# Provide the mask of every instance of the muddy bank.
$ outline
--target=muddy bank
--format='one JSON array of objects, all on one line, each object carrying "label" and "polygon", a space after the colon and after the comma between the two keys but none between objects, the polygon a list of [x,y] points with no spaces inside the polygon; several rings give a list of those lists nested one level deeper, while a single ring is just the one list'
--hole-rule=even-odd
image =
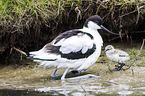
[{"label": "muddy bank", "polygon": [[[68,0],[64,1],[58,1],[54,2],[52,1],[48,2],[47,0],[34,2],[34,1],[22,1],[17,2],[14,0],[11,1],[3,2],[4,1],[1,2],[2,8],[3,11],[0,12],[1,16],[0,21],[1,19],[0,30],[0,63],[3,64],[8,63],[10,64],[12,62],[16,63],[21,60],[20,59],[21,55],[19,54],[15,51],[13,49],[14,46],[28,53],[29,52],[33,50],[37,50],[41,48],[47,43],[49,42],[59,34],[70,29],[81,28],[82,28],[83,25],[86,19],[92,15],[96,14],[100,15],[103,19],[104,20],[104,24],[103,25],[110,30],[117,33],[127,33],[121,37],[123,42],[128,40],[129,43],[133,43],[133,40],[137,41],[137,42],[144,38],[144,26],[145,18],[144,20],[145,12],[145,8],[144,4],[145,2],[141,1],[135,1],[133,0],[129,1],[123,0],[125,1],[111,1],[107,0],[103,1],[97,0],[99,1],[72,1]],[[108,42],[117,40],[121,41],[120,37],[114,36],[102,31],[101,34],[104,40]]]},{"label": "muddy bank", "polygon": [[[69,95],[74,95],[78,94],[83,95],[87,94],[92,96],[98,94],[110,94],[115,95],[119,94],[124,95],[144,95],[145,83],[144,73],[145,71],[145,67],[133,67],[130,69],[125,71],[113,72],[106,72],[107,69],[108,71],[108,67],[105,65],[107,64],[95,64],[91,67],[93,67],[94,71],[93,69],[92,71],[90,67],[87,71],[93,74],[101,75],[102,77],[95,78],[91,78],[75,80],[67,80],[63,83],[59,80],[52,80],[50,76],[54,70],[52,69],[48,70],[36,68],[29,68],[18,70],[8,71],[8,70],[4,72],[0,76],[0,89],[20,90],[27,90],[27,93],[31,93],[31,91],[36,91],[47,94],[51,93],[51,95],[55,93],[56,93],[56,95],[62,94],[64,95],[68,94]],[[95,69],[94,67],[98,66]],[[2,68],[0,71],[2,72]],[[97,73],[96,71],[97,69]]]},{"label": "muddy bank", "polygon": [[[127,70],[123,70],[116,72],[111,72],[110,69],[113,69],[116,63],[111,61],[106,58],[106,56],[100,57],[99,57],[98,61],[105,59],[107,63],[96,63],[87,69],[86,73],[97,75],[101,76],[102,77],[94,78],[80,79],[70,80],[66,80],[66,81],[62,83],[61,80],[52,80],[51,75],[55,69],[56,68],[51,68],[47,69],[43,68],[39,68],[37,64],[31,61],[27,61],[26,65],[12,64],[8,66],[1,66],[0,71],[0,89],[4,91],[4,89],[15,90],[25,90],[20,92],[25,92],[29,93],[37,91],[36,93],[46,94],[65,95],[69,95],[71,96],[80,94],[81,95],[95,95],[99,94],[108,95],[106,94],[115,95],[144,95],[145,93],[144,88],[145,90],[145,75],[144,77],[145,69],[145,51],[144,46],[139,56],[135,61],[135,62],[131,67],[131,68]],[[123,44],[113,44],[115,47],[126,51],[130,55],[131,59],[131,60],[127,62],[125,67],[124,68],[124,69],[134,62],[134,57],[138,53],[142,43],[138,44],[134,44],[134,46]],[[60,69],[59,68],[58,73],[63,73],[65,69]]]}]

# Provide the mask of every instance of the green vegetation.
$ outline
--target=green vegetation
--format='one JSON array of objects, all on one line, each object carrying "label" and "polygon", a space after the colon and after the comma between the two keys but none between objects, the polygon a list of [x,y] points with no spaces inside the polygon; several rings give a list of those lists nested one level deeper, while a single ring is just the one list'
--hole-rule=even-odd
[{"label": "green vegetation", "polygon": [[[145,2],[140,0],[106,0],[100,1],[102,0],[1,0],[0,3],[0,52],[3,57],[2,60],[4,60],[8,59],[9,54],[11,56],[16,51],[12,51],[11,47],[15,46],[27,52],[31,50],[36,50],[40,49],[43,45],[49,42],[60,33],[70,29],[82,27],[85,20],[90,16],[96,14],[100,15],[103,19],[104,21],[104,25],[109,29],[115,32],[126,33],[123,37],[128,38],[128,33],[132,32],[138,28],[144,22],[145,10]],[[114,40],[121,37],[119,37],[111,38],[114,37],[109,35],[109,41]],[[105,32],[101,34],[103,37],[108,36]],[[18,58],[21,56],[14,55],[13,57]],[[5,54],[7,55],[2,55]]]},{"label": "green vegetation", "polygon": [[[98,14],[98,13],[103,16],[105,10],[107,12],[106,16],[110,16],[112,15],[111,19],[116,18],[115,12],[116,14],[117,10],[119,12],[118,14],[120,17],[121,18],[127,15],[132,14],[136,12],[138,12],[138,17],[136,22],[137,24],[140,16],[140,15],[144,14],[145,10],[144,2],[143,1],[131,0],[130,1],[126,0],[117,1],[113,0],[107,0],[103,1],[91,0],[85,1],[87,0],[1,0],[0,3],[0,25],[3,30],[5,30],[1,32],[11,32],[9,33],[19,32],[24,34],[28,32],[23,29],[31,30],[31,26],[33,26],[34,29],[38,31],[43,24],[49,26],[48,21],[48,20],[52,20],[60,18],[62,19],[63,17],[63,15],[69,15],[69,11],[74,10],[77,14],[76,18],[82,17],[82,16],[87,14],[89,15]],[[85,13],[85,11],[89,10],[90,12],[89,8],[93,8],[95,3],[97,5],[94,12],[89,13]],[[68,17],[72,18],[71,16]],[[58,22],[57,19],[56,22]]]},{"label": "green vegetation", "polygon": [[23,28],[27,28],[29,31],[31,26],[35,26],[35,27],[38,31],[37,27],[41,26],[42,23],[47,23],[46,19],[47,21],[50,18],[54,18],[60,14],[62,9],[62,3],[64,3],[60,1],[46,0],[3,0],[0,2],[1,6],[1,12],[0,10],[1,19],[1,26],[3,26],[6,31],[13,33],[15,32],[26,33],[22,31],[25,29]]},{"label": "green vegetation", "polygon": [[[0,65],[0,89],[8,89],[17,90],[28,89],[33,90],[39,88],[48,87],[55,88],[63,86],[60,80],[52,80],[51,76],[55,69],[56,68],[51,68],[47,69],[43,68],[38,68],[38,65],[30,60],[27,59],[18,52],[13,49],[13,47],[19,48],[27,53],[30,51],[39,49],[47,43],[49,42],[60,33],[70,29],[79,28],[83,26],[85,20],[90,16],[96,14],[100,15],[103,18],[105,27],[114,32],[126,33],[123,37],[110,35],[105,32],[101,32],[104,42],[103,48],[108,44],[112,43],[113,46],[114,44],[117,48],[125,50],[130,56],[132,58],[126,64],[121,71],[115,72],[109,71],[115,68],[115,64],[118,64],[107,59],[106,56],[99,57],[98,61],[105,59],[106,63],[96,63],[87,69],[87,73],[103,76],[96,79],[94,78],[75,82],[74,79],[70,84],[67,82],[65,87],[69,93],[80,92],[72,88],[82,88],[88,93],[93,93],[96,95],[96,90],[102,90],[103,93],[114,94],[121,91],[124,93],[125,92],[133,91],[135,95],[138,94],[144,94],[145,78],[145,46],[142,40],[145,35],[140,33],[139,35],[134,31],[140,32],[145,30],[144,23],[145,25],[145,4],[144,0],[0,0]],[[110,41],[114,41],[119,38],[122,38],[126,43],[114,42],[107,42]],[[66,69],[59,69],[57,73],[63,73]],[[88,88],[95,89],[94,91],[88,91]],[[137,43],[133,43],[134,37]],[[6,66],[4,65],[8,63],[11,65]],[[75,87],[71,85],[77,85]],[[103,90],[108,90],[106,92]],[[124,92],[121,90],[126,90]]]}]

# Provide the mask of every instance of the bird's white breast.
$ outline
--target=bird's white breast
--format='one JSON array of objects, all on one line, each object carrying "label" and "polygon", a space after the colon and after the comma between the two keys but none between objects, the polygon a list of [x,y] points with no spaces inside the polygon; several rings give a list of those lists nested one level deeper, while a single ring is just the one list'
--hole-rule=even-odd
[{"label": "bird's white breast", "polygon": [[101,53],[101,48],[103,45],[103,41],[101,36],[100,35],[97,30],[87,29],[89,28],[83,28],[82,32],[83,31],[89,32],[92,36],[93,36],[95,45],[96,45],[96,49],[94,53],[84,60],[84,64],[78,68],[78,70],[85,69],[89,67],[96,62]]}]

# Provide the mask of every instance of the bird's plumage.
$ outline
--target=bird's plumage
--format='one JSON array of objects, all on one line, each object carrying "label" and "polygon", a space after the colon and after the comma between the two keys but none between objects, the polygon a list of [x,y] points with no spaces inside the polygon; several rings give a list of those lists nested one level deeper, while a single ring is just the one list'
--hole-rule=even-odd
[{"label": "bird's plumage", "polygon": [[129,53],[128,55],[125,51],[124,51],[117,49],[113,49],[115,48],[111,45],[109,45],[105,47],[106,53],[107,58],[111,60],[116,62],[123,63],[128,60],[130,59]]},{"label": "bird's plumage", "polygon": [[[99,56],[101,51],[101,47],[103,44],[102,38],[96,30],[92,30],[87,28],[82,28],[84,29],[78,29],[67,31],[58,36],[50,43],[46,44],[43,48],[38,51],[30,52],[30,56],[32,56],[35,61],[40,61],[40,65],[44,66],[45,67],[56,66],[65,68],[67,67],[74,68],[78,68],[85,69],[90,66],[96,61]],[[92,33],[88,33],[89,30]],[[91,60],[91,58],[92,58],[95,58],[93,59]],[[97,36],[92,36],[95,35]],[[92,57],[89,58],[87,57]]]},{"label": "bird's plumage", "polygon": [[[38,51],[31,52],[29,53],[31,58],[40,63],[40,66],[49,67],[53,67],[51,66],[57,67],[53,74],[52,73],[52,77],[56,77],[55,74],[57,70],[57,68],[67,68],[61,79],[65,79],[64,78],[67,73],[65,72],[70,68],[81,70],[87,69],[90,66],[94,63],[95,63],[99,56],[100,56],[101,50],[102,45],[103,47],[103,42],[102,38],[98,32],[98,29],[104,29],[111,33],[114,33],[102,26],[103,21],[101,17],[97,15],[95,15],[90,17],[85,21],[83,28],[79,29],[70,30],[63,33],[59,35],[50,43],[46,44],[43,48]],[[114,34],[116,34],[115,32]]]}]

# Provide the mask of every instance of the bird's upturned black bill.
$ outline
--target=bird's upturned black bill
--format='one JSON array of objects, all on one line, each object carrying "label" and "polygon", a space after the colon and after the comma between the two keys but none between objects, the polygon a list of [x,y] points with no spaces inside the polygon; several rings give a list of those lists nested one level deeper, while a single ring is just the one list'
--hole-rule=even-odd
[{"label": "bird's upturned black bill", "polygon": [[112,32],[106,28],[102,25],[100,27],[110,33],[116,35],[123,35],[121,34],[120,34]]}]

